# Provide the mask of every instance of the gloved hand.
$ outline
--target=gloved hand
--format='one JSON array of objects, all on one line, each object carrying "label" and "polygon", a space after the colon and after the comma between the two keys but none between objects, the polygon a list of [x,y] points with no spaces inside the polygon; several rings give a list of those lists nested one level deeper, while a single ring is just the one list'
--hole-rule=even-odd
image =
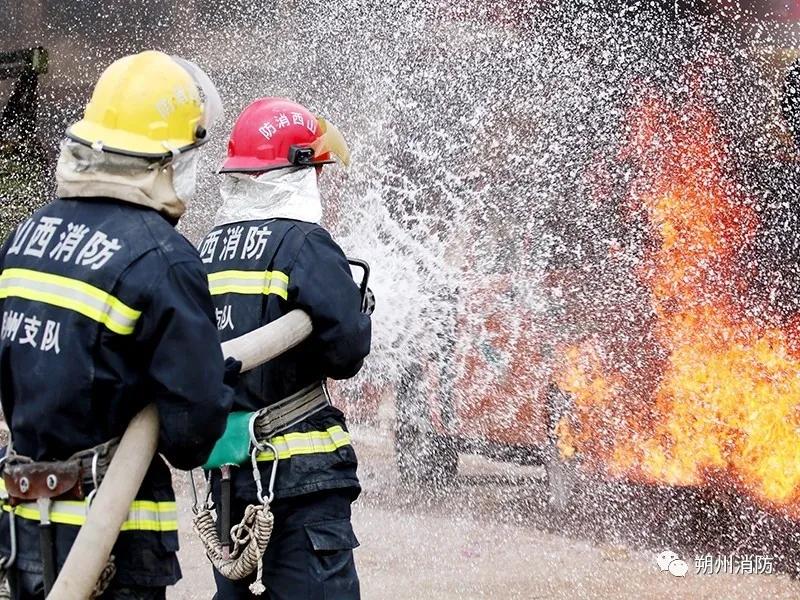
[{"label": "gloved hand", "polygon": [[223,382],[228,386],[233,388],[238,384],[240,377],[242,365],[242,362],[232,357],[225,358]]},{"label": "gloved hand", "polygon": [[363,303],[362,312],[367,315],[372,315],[375,309],[376,302],[374,292],[369,288],[367,288]]}]

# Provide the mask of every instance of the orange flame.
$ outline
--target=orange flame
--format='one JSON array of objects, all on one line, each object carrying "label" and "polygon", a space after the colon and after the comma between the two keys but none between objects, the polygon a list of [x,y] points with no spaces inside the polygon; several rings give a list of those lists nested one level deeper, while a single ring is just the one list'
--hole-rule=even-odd
[{"label": "orange flame", "polygon": [[629,187],[631,208],[643,210],[656,243],[648,252],[638,276],[649,291],[650,307],[655,317],[654,334],[663,355],[648,358],[650,382],[642,382],[619,366],[605,364],[602,340],[590,339],[565,351],[557,382],[574,400],[574,409],[565,434],[590,465],[615,477],[680,486],[711,484],[723,480],[739,487],[763,504],[800,514],[800,360],[792,353],[794,340],[789,329],[770,328],[748,317],[739,300],[742,292],[736,254],[752,238],[759,221],[724,170],[728,158],[712,111],[694,104],[678,112],[651,98],[634,112],[632,134],[623,156],[647,173]]}]

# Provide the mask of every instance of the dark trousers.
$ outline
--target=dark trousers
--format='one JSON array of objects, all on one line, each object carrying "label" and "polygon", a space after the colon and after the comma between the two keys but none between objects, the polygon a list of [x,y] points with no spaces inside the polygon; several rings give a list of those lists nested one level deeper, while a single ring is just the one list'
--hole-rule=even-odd
[{"label": "dark trousers", "polygon": [[[351,525],[351,493],[333,490],[275,502],[272,509],[275,519],[273,532],[263,558],[263,582],[267,590],[262,596],[253,596],[247,587],[255,581],[256,573],[241,581],[228,580],[215,571],[217,589],[216,600],[360,600],[359,583],[352,550],[359,545]],[[240,522],[244,506],[233,506],[232,523]]]},{"label": "dark trousers", "polygon": [[[8,575],[12,600],[44,600],[43,580],[41,574],[31,573],[12,569]],[[153,588],[149,587],[125,586],[115,586],[112,580],[110,587],[96,600],[166,600],[166,587]]]}]

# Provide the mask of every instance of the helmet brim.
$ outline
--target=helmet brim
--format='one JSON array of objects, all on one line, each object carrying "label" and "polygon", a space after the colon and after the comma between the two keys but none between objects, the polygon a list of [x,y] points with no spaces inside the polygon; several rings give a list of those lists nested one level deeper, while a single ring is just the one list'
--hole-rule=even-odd
[{"label": "helmet brim", "polygon": [[274,170],[293,167],[302,168],[320,166],[328,164],[334,164],[338,161],[331,159],[313,161],[300,165],[294,164],[288,161],[272,162],[268,164],[258,163],[251,158],[246,157],[242,158],[228,158],[218,172],[219,174],[232,173],[262,173]]}]

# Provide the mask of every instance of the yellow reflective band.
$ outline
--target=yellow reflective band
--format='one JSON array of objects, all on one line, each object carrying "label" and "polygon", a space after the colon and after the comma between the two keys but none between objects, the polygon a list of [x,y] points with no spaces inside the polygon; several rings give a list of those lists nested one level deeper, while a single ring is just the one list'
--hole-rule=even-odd
[{"label": "yellow reflective band", "polygon": [[121,335],[128,335],[133,333],[141,311],[134,310],[112,295],[96,287],[81,281],[57,275],[19,268],[9,268],[0,273],[0,299],[14,297],[45,303],[79,313],[102,324],[112,331]]},{"label": "yellow reflective band", "polygon": [[253,295],[265,295],[274,294],[285,300],[288,298],[288,292],[289,276],[279,271],[240,271],[231,270],[213,273],[208,276],[210,292],[212,296],[230,293]]},{"label": "yellow reflective band", "polygon": [[[160,502],[139,500],[132,503],[127,520],[123,523],[121,531],[156,531],[161,532],[178,531],[177,508],[175,501]],[[54,501],[51,506],[50,518],[53,523],[77,526],[85,524],[88,505],[85,501]],[[35,503],[24,503],[13,509],[16,516],[29,520],[40,521],[40,512]],[[4,504],[3,509],[7,512],[11,512],[12,507]]]},{"label": "yellow reflective band", "polygon": [[152,531],[178,531],[177,507],[175,502],[168,502],[143,501],[139,500],[132,503],[128,518],[122,525],[121,531],[145,530]]},{"label": "yellow reflective band", "polygon": [[[278,451],[279,461],[294,456],[333,452],[344,446],[350,445],[352,436],[340,426],[334,426],[324,431],[298,432],[290,433],[272,438],[270,442]],[[275,459],[271,449],[258,454],[257,461],[271,461]]]}]

